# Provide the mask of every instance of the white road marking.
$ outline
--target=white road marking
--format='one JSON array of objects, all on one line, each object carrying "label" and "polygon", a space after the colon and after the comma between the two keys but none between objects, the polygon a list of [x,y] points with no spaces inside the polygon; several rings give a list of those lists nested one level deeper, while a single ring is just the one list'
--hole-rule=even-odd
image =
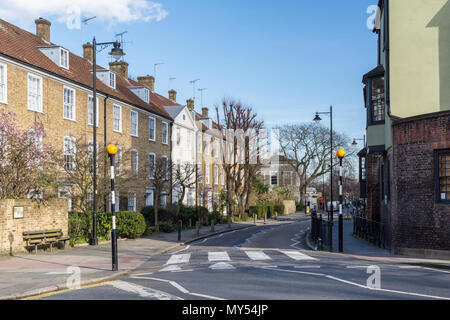
[{"label": "white road marking", "polygon": [[230,261],[230,258],[227,252],[208,252],[208,258],[209,262],[224,261]]},{"label": "white road marking", "polygon": [[255,261],[268,260],[272,260],[271,258],[262,251],[245,251],[245,252],[250,259]]},{"label": "white road marking", "polygon": [[316,268],[320,268],[320,266],[293,266],[295,267],[293,268],[302,269]]},{"label": "white road marking", "polygon": [[161,272],[170,272],[183,270],[181,268],[175,265],[169,265],[169,266],[164,268],[158,271]]},{"label": "white road marking", "polygon": [[342,279],[332,276],[324,274],[306,272],[290,270],[278,269],[261,267],[261,268],[269,270],[279,271],[293,273],[297,273],[318,276],[320,276],[337,281],[355,286],[366,289],[374,291],[380,291],[400,294],[416,296],[427,298],[437,299],[450,300],[450,298],[446,297],[434,296],[416,293],[387,289],[378,288],[374,288],[363,285],[353,282]]},{"label": "white road marking", "polygon": [[213,270],[228,270],[235,269],[235,267],[229,264],[222,262],[220,262],[210,266],[209,268]]},{"label": "white road marking", "polygon": [[318,260],[316,259],[311,257],[298,251],[280,251],[280,252],[297,261],[302,260]]},{"label": "white road marking", "polygon": [[171,285],[181,292],[185,294],[187,294],[202,297],[214,300],[227,300],[225,299],[213,296],[200,294],[198,293],[192,293],[190,292],[182,286],[174,281],[167,280],[163,279],[153,278],[145,277],[131,276],[131,278],[138,279],[142,279],[151,280],[169,283]]},{"label": "white road marking", "polygon": [[302,234],[298,233],[294,235],[295,237],[291,239],[289,239],[295,243],[291,245],[290,246],[296,249],[300,249],[299,250],[302,248],[297,247],[297,243],[298,244],[301,242],[296,240],[299,239],[300,239],[301,235]]},{"label": "white road marking", "polygon": [[135,284],[119,280],[112,283],[109,285],[119,289],[131,293],[137,294],[144,298],[154,298],[158,300],[184,300],[177,296],[164,292],[154,289],[148,288]]},{"label": "white road marking", "polygon": [[182,249],[175,252],[173,252],[173,254],[177,254],[178,253],[189,249],[190,247],[190,245],[188,245],[188,246]]},{"label": "white road marking", "polygon": [[166,265],[175,264],[182,264],[189,263],[190,258],[191,254],[190,253],[188,254],[172,255],[168,261],[167,261]]},{"label": "white road marking", "polygon": [[439,272],[446,273],[450,273],[450,271],[448,271],[432,268],[424,267],[423,269],[434,271]]}]

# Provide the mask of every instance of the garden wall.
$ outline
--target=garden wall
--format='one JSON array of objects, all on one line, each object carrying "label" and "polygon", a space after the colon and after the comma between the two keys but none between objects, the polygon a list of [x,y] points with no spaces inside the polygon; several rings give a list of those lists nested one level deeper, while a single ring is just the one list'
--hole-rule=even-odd
[{"label": "garden wall", "polygon": [[284,214],[292,214],[296,212],[296,205],[294,200],[284,200],[283,203],[285,207],[285,211]]},{"label": "garden wall", "polygon": [[22,232],[57,229],[61,229],[65,237],[68,233],[68,204],[67,199],[56,199],[46,202],[45,205],[29,199],[13,200],[0,200],[0,254],[8,254],[12,252],[22,252],[26,251],[25,244],[23,240]]}]

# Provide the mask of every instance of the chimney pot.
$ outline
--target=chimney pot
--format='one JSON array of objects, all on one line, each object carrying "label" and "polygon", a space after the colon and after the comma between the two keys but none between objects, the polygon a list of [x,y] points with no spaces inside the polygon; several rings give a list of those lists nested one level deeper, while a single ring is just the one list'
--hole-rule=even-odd
[{"label": "chimney pot", "polygon": [[139,83],[147,87],[153,92],[154,92],[154,88],[155,78],[152,76],[149,75],[145,76],[141,76],[137,78]]},{"label": "chimney pot", "polygon": [[128,63],[124,61],[120,61],[116,62],[109,62],[110,70],[123,77],[126,79],[128,79]]},{"label": "chimney pot", "polygon": [[93,45],[89,42],[83,45],[83,57],[92,63],[93,61]]},{"label": "chimney pot", "polygon": [[207,108],[202,108],[202,117],[204,118],[208,118],[209,116],[208,117],[209,109]]},{"label": "chimney pot", "polygon": [[40,18],[35,20],[36,28],[36,35],[42,39],[48,42],[50,42],[50,30],[51,22],[41,17]]},{"label": "chimney pot", "polygon": [[173,101],[173,102],[177,102],[176,101],[177,92],[174,90],[170,90],[169,93],[169,99]]},{"label": "chimney pot", "polygon": [[190,111],[194,111],[194,100],[190,99],[189,99],[185,102],[187,102],[187,106]]}]

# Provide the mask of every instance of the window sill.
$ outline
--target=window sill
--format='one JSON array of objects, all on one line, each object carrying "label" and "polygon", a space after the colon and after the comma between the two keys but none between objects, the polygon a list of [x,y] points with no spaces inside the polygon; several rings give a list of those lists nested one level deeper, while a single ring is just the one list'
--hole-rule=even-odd
[{"label": "window sill", "polygon": [[43,114],[45,113],[43,111],[35,110],[28,108],[26,109],[29,111],[30,111]]},{"label": "window sill", "polygon": [[76,122],[76,119],[72,119],[64,117],[63,118],[64,120],[73,121],[71,122]]}]

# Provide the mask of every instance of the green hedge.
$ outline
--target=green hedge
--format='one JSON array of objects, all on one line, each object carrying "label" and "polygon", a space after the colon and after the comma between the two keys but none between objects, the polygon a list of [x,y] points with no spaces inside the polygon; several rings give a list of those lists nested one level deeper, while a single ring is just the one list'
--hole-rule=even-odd
[{"label": "green hedge", "polygon": [[277,212],[277,215],[280,216],[284,215],[285,209],[285,205],[282,203],[277,203],[279,204],[275,204],[274,207],[275,212]]},{"label": "green hedge", "polygon": [[[158,221],[160,226],[160,230],[162,231],[161,226],[162,223],[171,224],[177,225],[179,219],[181,219],[183,223],[183,227],[188,226],[190,220],[193,226],[198,221],[204,221],[205,218],[216,217],[216,214],[210,214],[206,208],[202,207],[195,207],[183,206],[180,208],[179,217],[177,217],[177,206],[168,206],[167,208],[158,208]],[[143,208],[142,208],[141,212],[144,217],[147,224],[148,230],[152,226],[154,226],[154,206],[148,206]]]},{"label": "green hedge", "polygon": [[[118,238],[125,238],[134,239],[143,235],[145,231],[146,227],[144,216],[137,212],[131,212],[123,211],[116,213],[116,229]],[[85,213],[69,212],[69,235],[74,241],[78,238],[85,241],[92,237],[92,226],[93,220],[92,213]],[[99,238],[106,238],[109,232],[112,228],[112,213],[108,212],[109,213],[97,213],[97,230]]]}]

